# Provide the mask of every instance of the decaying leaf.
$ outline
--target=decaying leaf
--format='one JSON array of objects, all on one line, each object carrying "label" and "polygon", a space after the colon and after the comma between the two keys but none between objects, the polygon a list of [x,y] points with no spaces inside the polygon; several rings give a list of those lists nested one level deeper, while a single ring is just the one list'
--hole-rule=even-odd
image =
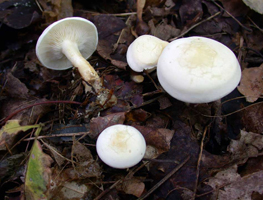
[{"label": "decaying leaf", "polygon": [[145,184],[139,179],[135,177],[132,178],[127,180],[124,180],[121,184],[117,185],[117,190],[122,191],[127,194],[129,194],[133,195],[137,197],[140,197],[142,194],[145,188]]},{"label": "decaying leaf", "polygon": [[0,11],[1,9],[0,17],[1,21],[7,25],[13,28],[17,29],[21,29],[29,26],[31,23],[40,18],[40,16],[38,13],[38,9],[37,5],[34,0],[11,0],[9,1],[1,1],[0,4]]},{"label": "decaying leaf", "polygon": [[254,105],[249,108],[242,111],[242,122],[243,126],[246,131],[251,132],[263,134],[263,108],[262,104],[257,104],[259,105]]},{"label": "decaying leaf", "polygon": [[19,121],[17,120],[10,120],[5,124],[6,125],[2,127],[0,131],[0,150],[6,150],[7,148],[9,149],[12,145],[14,143],[15,137],[19,132],[23,131],[27,131],[27,130],[40,127],[42,125],[36,125],[20,126]]},{"label": "decaying leaf", "polygon": [[8,73],[6,76],[6,81],[5,88],[8,95],[9,96],[15,98],[24,98],[28,97],[28,93],[29,91],[25,84],[20,81],[20,80],[12,75],[12,73]]},{"label": "decaying leaf", "polygon": [[32,148],[31,151],[28,163],[25,181],[25,193],[26,199],[32,200],[39,199],[47,199],[47,197],[45,193],[50,183],[50,179],[51,171],[50,166],[52,162],[52,161],[51,157],[44,153],[43,152],[40,143],[36,140],[35,140]]},{"label": "decaying leaf", "polygon": [[158,155],[169,150],[170,149],[170,145],[171,139],[172,139],[174,134],[174,130],[171,130],[163,128],[156,129],[154,128],[143,126],[133,126],[136,128],[141,132],[144,137],[146,141],[147,145],[150,145],[156,148],[158,152]]},{"label": "decaying leaf", "polygon": [[242,71],[242,76],[240,84],[238,87],[239,92],[246,96],[246,100],[249,102],[255,102],[262,94],[263,96],[263,64],[259,67],[247,68]]},{"label": "decaying leaf", "polygon": [[119,112],[121,113],[116,113],[110,114],[104,117],[101,117],[93,118],[90,123],[90,131],[89,135],[91,138],[95,138],[105,129],[110,126],[117,124],[123,124],[125,120],[125,112]]},{"label": "decaying leaf", "polygon": [[[0,109],[0,115],[2,118],[7,117],[12,114],[30,105],[33,105],[44,101],[48,101],[45,99],[33,99],[35,100],[29,99],[20,99],[12,98],[1,102],[2,103]],[[26,109],[19,112],[11,118],[14,119],[19,120],[21,125],[26,125],[35,123],[35,122],[39,117],[44,115],[45,114],[49,111],[50,111],[50,105],[48,104],[43,104]]]},{"label": "decaying leaf", "polygon": [[261,14],[263,14],[263,2],[258,0],[243,0],[244,3],[252,9],[257,12]]},{"label": "decaying leaf", "polygon": [[48,24],[60,19],[73,16],[72,0],[47,0],[49,1],[43,0],[38,0],[39,3],[43,9],[43,14]]},{"label": "decaying leaf", "polygon": [[232,159],[241,160],[246,160],[251,157],[257,157],[263,148],[263,137],[262,135],[250,132],[248,132],[241,130],[241,136],[239,140],[231,140],[228,150],[232,155]]},{"label": "decaying leaf", "polygon": [[70,179],[74,180],[79,179],[84,179],[92,177],[99,177],[102,172],[101,171],[99,164],[94,160],[92,155],[90,151],[87,147],[76,140],[73,140],[72,153],[72,160],[75,160],[76,162],[73,168],[69,168],[64,171],[64,173],[66,173]]},{"label": "decaying leaf", "polygon": [[247,200],[251,199],[252,193],[256,192],[260,194],[263,194],[263,184],[262,180],[263,176],[263,172],[262,170],[242,177],[237,172],[237,165],[235,165],[225,170],[218,172],[215,176],[215,177],[210,178],[207,184],[211,186],[212,188],[216,190],[216,191],[213,195],[213,199],[223,200],[228,199],[247,199]]}]

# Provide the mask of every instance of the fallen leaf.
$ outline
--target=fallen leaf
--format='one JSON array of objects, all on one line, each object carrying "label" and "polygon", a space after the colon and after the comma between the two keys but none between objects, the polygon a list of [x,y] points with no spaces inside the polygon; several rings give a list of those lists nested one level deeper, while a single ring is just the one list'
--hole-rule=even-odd
[{"label": "fallen leaf", "polygon": [[40,127],[42,125],[36,125],[20,126],[19,121],[20,120],[10,120],[1,128],[0,133],[0,150],[6,150],[7,148],[10,149],[14,143],[15,139],[15,137],[19,132],[23,131],[27,131],[27,130]]},{"label": "fallen leaf", "polygon": [[107,115],[108,116],[92,118],[90,122],[90,133],[88,134],[91,138],[95,138],[105,129],[110,126],[117,124],[123,124],[125,120],[125,112],[121,112],[119,113],[115,113]]},{"label": "fallen leaf", "polygon": [[[238,17],[246,15],[246,14],[248,10],[246,6],[242,1],[243,0],[230,0],[232,1],[226,0],[219,0],[222,2],[223,6],[226,10],[227,11],[233,16],[236,17]],[[225,12],[224,11],[224,16],[229,17],[231,16]]]},{"label": "fallen leaf", "polygon": [[245,162],[248,158],[255,157],[257,157],[260,153],[263,148],[263,137],[262,135],[251,132],[248,132],[241,130],[241,136],[239,140],[231,140],[231,141],[228,147],[228,150],[231,154],[232,159],[240,160]]},{"label": "fallen leaf", "polygon": [[100,176],[102,172],[98,163],[94,160],[92,155],[90,151],[87,147],[76,140],[73,140],[72,151],[71,156],[72,154],[72,160],[76,161],[76,162],[72,168],[67,168],[63,173],[67,174],[70,179],[73,180],[84,179],[92,177],[98,177]]},{"label": "fallen leaf", "polygon": [[249,132],[251,132],[263,134],[263,108],[262,104],[258,104],[260,105],[255,105],[250,107],[250,108],[243,110],[241,114],[242,114],[242,119],[241,117],[242,124],[245,130]]},{"label": "fallen leaf", "polygon": [[35,140],[32,148],[31,151],[28,163],[26,175],[25,180],[25,193],[26,199],[32,200],[39,199],[47,199],[47,197],[45,193],[50,183],[51,169],[50,169],[52,161],[51,157],[44,153],[43,152],[40,143],[36,140]]},{"label": "fallen leaf", "polygon": [[[7,117],[12,114],[30,105],[36,104],[47,100],[45,99],[37,99],[31,100],[33,99],[20,99],[12,98],[1,102],[0,112],[0,116],[3,118]],[[37,119],[50,111],[50,106],[52,105],[46,104],[42,104],[44,105],[39,105],[21,111],[12,117],[12,119],[16,119],[19,120],[21,125],[26,125],[30,124],[35,123]]]},{"label": "fallen leaf", "polygon": [[251,197],[254,192],[258,192],[259,194],[263,194],[263,184],[262,180],[263,176],[263,172],[262,170],[242,177],[237,172],[237,165],[235,165],[227,169],[217,173],[214,177],[210,178],[207,184],[211,186],[216,191],[213,195],[212,199],[224,200],[227,199],[252,199]]},{"label": "fallen leaf", "polygon": [[135,126],[137,125],[133,126],[138,129],[142,134],[144,137],[146,141],[146,144],[155,147],[158,151],[158,155],[169,150],[170,149],[170,145],[171,139],[172,139],[174,134],[174,130],[171,130],[163,128],[159,128],[157,129],[149,127],[143,126]]},{"label": "fallen leaf", "polygon": [[0,8],[1,12],[0,17],[1,21],[10,27],[17,29],[21,29],[27,27],[35,21],[40,19],[41,17],[38,13],[38,8],[36,2],[33,0],[10,0],[8,1],[1,1]]},{"label": "fallen leaf", "polygon": [[240,84],[240,86],[238,86],[238,89],[240,93],[246,96],[246,100],[249,102],[255,102],[262,94],[263,96],[263,64],[259,67],[247,68],[242,71],[242,76]]},{"label": "fallen leaf", "polygon": [[98,30],[99,37],[99,41],[97,49],[98,54],[106,60],[110,60],[112,64],[124,70],[127,65],[126,60],[126,48],[123,52],[122,50],[118,51],[117,56],[115,51],[114,53],[114,50],[118,49],[115,47],[114,49],[114,46],[117,42],[121,31],[126,27],[126,25],[121,19],[116,17],[112,15],[105,15],[101,14],[94,17],[94,23],[96,26]]},{"label": "fallen leaf", "polygon": [[127,180],[124,180],[121,184],[117,185],[117,190],[124,192],[124,193],[133,195],[137,197],[140,197],[142,194],[145,188],[145,185],[142,181],[135,177],[132,178]]},{"label": "fallen leaf", "polygon": [[24,153],[19,153],[6,158],[0,161],[0,178],[1,176],[0,182],[1,186],[4,182],[7,183],[8,183],[10,179],[13,180],[18,178],[23,175],[24,170],[25,166],[20,164],[26,159],[26,154]]},{"label": "fallen leaf", "polygon": [[263,2],[258,0],[243,0],[244,3],[252,9],[257,12],[261,14],[263,14]]}]

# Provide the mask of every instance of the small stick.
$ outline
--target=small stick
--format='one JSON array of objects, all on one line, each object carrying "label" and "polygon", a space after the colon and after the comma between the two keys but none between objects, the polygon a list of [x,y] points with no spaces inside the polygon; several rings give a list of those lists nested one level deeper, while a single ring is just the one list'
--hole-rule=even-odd
[{"label": "small stick", "polygon": [[153,192],[158,188],[165,182],[176,172],[184,165],[186,164],[186,163],[190,158],[190,156],[188,156],[185,160],[170,172],[162,179],[155,185],[144,195],[137,200],[142,200],[146,198]]},{"label": "small stick", "polygon": [[210,20],[215,17],[219,15],[221,12],[218,12],[213,15],[203,20],[198,23],[195,24],[188,29],[184,32],[182,33],[178,36],[169,40],[170,41],[176,40],[177,39],[183,36],[196,27],[205,22]]},{"label": "small stick", "polygon": [[192,200],[195,200],[196,196],[197,186],[198,186],[198,182],[200,171],[200,167],[202,155],[203,151],[204,141],[207,131],[207,125],[205,128],[201,142],[199,155],[197,165],[196,177],[194,191],[193,190],[193,195]]},{"label": "small stick", "polygon": [[4,119],[4,120],[1,124],[1,125],[5,123],[10,119],[16,115],[17,114],[21,112],[22,112],[22,111],[35,106],[46,104],[55,104],[59,103],[74,104],[80,105],[83,103],[72,101],[68,101],[62,100],[60,101],[45,101],[33,104],[20,109],[12,113]]}]

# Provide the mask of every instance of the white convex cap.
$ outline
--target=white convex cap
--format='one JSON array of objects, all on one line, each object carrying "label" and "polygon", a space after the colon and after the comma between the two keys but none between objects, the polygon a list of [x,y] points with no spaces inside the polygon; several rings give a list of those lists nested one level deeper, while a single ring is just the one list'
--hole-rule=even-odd
[{"label": "white convex cap", "polygon": [[133,166],[140,162],[144,155],[146,150],[146,143],[144,138],[140,132],[135,128],[131,126],[119,124],[118,125],[114,125],[107,128],[100,134],[97,140],[96,145],[96,149],[99,156],[102,161],[108,165],[114,168],[120,168],[118,169],[128,168]]},{"label": "white convex cap", "polygon": [[[83,58],[87,59],[93,54],[97,47],[98,41],[98,35],[97,30],[94,24],[88,20],[80,17],[68,17],[53,23],[45,29],[39,38],[37,42],[36,49],[36,53],[38,58],[43,65],[48,68],[56,70],[62,70],[71,68],[75,63],[78,68],[78,59],[74,51],[74,55],[69,51],[73,49],[78,53],[78,57],[82,56]],[[76,59],[72,57],[75,55]]]},{"label": "white convex cap", "polygon": [[190,103],[208,103],[219,99],[225,96],[235,89],[240,81],[241,77],[241,69],[238,61],[234,53],[227,47],[221,43],[215,40],[202,37],[189,37],[175,40],[166,46],[159,59],[157,66],[157,75],[160,83],[166,92],[170,94],[173,97],[179,100]]},{"label": "white convex cap", "polygon": [[164,48],[167,46],[168,42],[151,35],[142,35],[134,40],[128,48],[127,53],[126,55],[128,64],[132,70],[138,72],[142,72],[143,70],[147,70],[156,67],[159,57],[161,54]]}]

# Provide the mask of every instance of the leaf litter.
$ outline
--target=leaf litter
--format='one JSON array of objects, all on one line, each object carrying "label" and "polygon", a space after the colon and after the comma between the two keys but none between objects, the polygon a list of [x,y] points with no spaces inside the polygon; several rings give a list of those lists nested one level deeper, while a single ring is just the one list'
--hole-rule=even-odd
[{"label": "leaf litter", "polygon": [[[0,136],[1,152],[0,169],[2,173],[0,191],[1,198],[40,199],[206,199],[233,199],[242,198],[249,199],[262,198],[262,151],[263,147],[262,132],[262,75],[263,49],[261,43],[263,36],[263,17],[253,5],[241,0],[219,1],[200,0],[196,1],[157,1],[153,0],[141,1],[87,2],[81,1],[41,1],[25,1],[5,0],[0,3],[2,23],[0,60],[1,106],[1,132]],[[147,77],[144,73],[138,74],[144,77],[144,81],[137,83],[133,81],[126,59],[127,48],[136,37],[143,34],[151,34],[168,41],[183,37],[198,35],[213,38],[228,46],[238,56],[242,69],[242,79],[239,88],[221,101],[208,104],[194,105],[187,105],[172,98],[160,90],[156,72],[151,72]],[[96,104],[94,95],[91,91],[86,94],[79,74],[73,69],[58,72],[44,68],[37,59],[34,50],[37,39],[45,27],[55,21],[68,16],[77,16],[86,18],[95,23],[99,32],[99,43],[97,51],[89,60],[99,73],[105,86],[118,98],[117,104],[104,110]],[[98,158],[95,147],[97,137],[104,129],[113,124],[126,124],[134,126],[141,131],[147,142],[147,152],[142,162],[129,170],[116,170],[107,166]]]}]

